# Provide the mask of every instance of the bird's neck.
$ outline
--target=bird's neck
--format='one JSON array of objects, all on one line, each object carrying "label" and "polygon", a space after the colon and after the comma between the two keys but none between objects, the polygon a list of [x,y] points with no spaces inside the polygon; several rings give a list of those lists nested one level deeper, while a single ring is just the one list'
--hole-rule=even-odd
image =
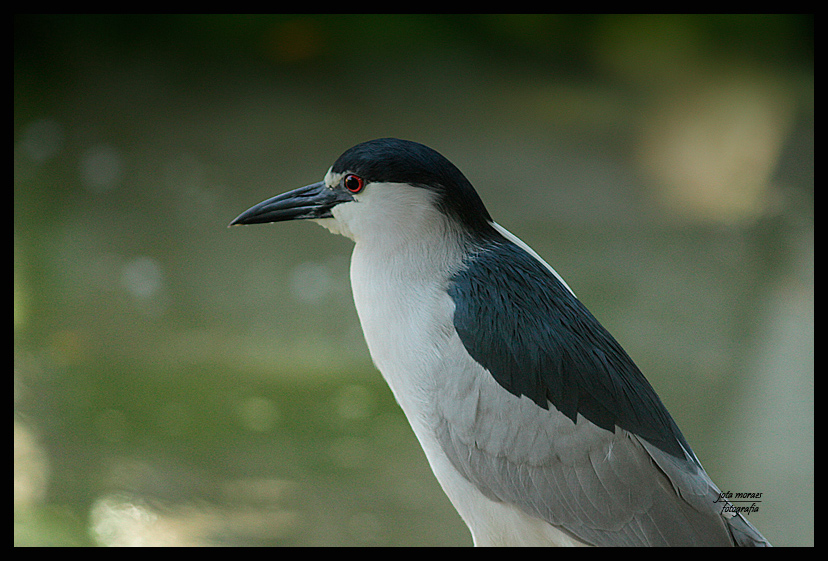
[{"label": "bird's neck", "polygon": [[419,404],[428,403],[429,392],[433,392],[435,371],[440,368],[434,348],[451,335],[454,304],[446,291],[450,277],[462,266],[463,248],[459,239],[436,232],[431,235],[422,232],[410,243],[387,244],[357,243],[353,251],[350,274],[355,304],[372,359],[385,378],[409,418],[426,413],[418,410]]}]

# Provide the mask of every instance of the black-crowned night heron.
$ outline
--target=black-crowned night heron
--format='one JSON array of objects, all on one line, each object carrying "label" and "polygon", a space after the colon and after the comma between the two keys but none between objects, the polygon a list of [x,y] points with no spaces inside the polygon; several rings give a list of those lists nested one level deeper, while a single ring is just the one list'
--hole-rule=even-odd
[{"label": "black-crowned night heron", "polygon": [[722,508],[718,490],[648,381],[619,344],[576,297],[559,275],[528,246],[494,221],[471,184],[453,164],[437,152],[419,143],[389,138],[360,143],[339,156],[322,181],[266,200],[241,214],[232,225],[310,219],[355,241],[350,272],[353,296],[370,354],[406,415],[440,484],[470,529],[475,545],[770,545],[742,515]]}]

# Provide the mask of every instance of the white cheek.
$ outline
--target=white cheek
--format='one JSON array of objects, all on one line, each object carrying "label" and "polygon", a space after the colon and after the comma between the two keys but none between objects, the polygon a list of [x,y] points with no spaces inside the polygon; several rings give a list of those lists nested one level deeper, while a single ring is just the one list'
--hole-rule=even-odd
[{"label": "white cheek", "polygon": [[333,233],[344,236],[354,241],[354,235],[348,227],[348,223],[347,216],[343,216],[343,209],[354,203],[344,203],[339,205],[338,205],[332,209],[333,218],[313,219],[312,221],[317,223]]}]

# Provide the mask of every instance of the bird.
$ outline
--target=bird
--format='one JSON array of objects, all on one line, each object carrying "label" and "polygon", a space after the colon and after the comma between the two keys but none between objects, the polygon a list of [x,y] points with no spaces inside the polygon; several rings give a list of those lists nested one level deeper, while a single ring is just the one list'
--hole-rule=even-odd
[{"label": "bird", "polygon": [[372,360],[386,381],[415,434],[440,485],[471,532],[474,546],[770,546],[761,533],[723,496],[701,464],[666,407],[629,355],[583,304],[559,274],[525,243],[494,221],[468,178],[442,154],[418,142],[382,137],[358,144],[343,152],[319,182],[272,197],[248,209],[231,222],[232,226],[308,219],[355,242],[350,263],[350,281],[356,310]]}]

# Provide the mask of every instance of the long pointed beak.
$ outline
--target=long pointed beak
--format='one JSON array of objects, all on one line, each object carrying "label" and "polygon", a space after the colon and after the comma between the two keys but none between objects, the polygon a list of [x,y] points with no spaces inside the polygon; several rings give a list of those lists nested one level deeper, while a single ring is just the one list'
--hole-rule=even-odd
[{"label": "long pointed beak", "polygon": [[323,181],[300,188],[281,194],[257,204],[241,214],[231,222],[229,226],[308,219],[332,218],[331,209],[339,203],[354,201],[353,197],[345,190],[329,188]]}]

